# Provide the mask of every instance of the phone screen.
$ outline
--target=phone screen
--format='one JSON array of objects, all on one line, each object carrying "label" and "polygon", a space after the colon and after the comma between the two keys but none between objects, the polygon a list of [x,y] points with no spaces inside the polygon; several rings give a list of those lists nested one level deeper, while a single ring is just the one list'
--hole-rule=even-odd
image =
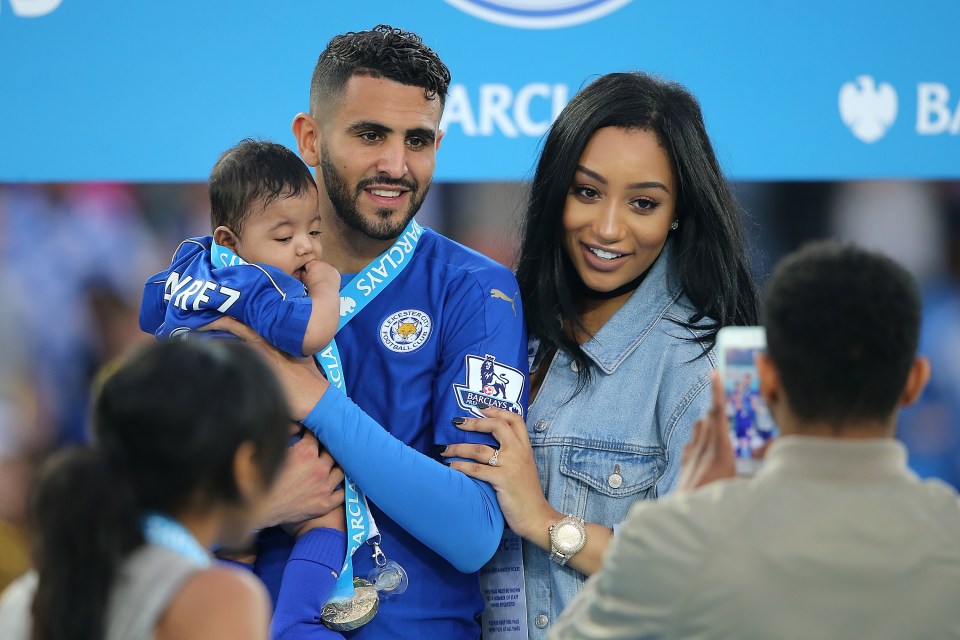
[{"label": "phone screen", "polygon": [[759,384],[754,359],[756,352],[763,351],[761,347],[737,347],[731,346],[722,350],[724,396],[731,440],[736,453],[738,470],[745,472],[755,471],[769,442],[778,435],[776,426],[759,392]]}]

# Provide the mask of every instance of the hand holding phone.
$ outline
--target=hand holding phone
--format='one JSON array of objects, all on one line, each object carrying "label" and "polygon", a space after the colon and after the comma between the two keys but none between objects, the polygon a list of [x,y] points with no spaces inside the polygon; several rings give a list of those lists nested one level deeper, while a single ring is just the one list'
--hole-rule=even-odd
[{"label": "hand holding phone", "polygon": [[759,467],[765,447],[778,435],[776,426],[759,392],[759,383],[754,355],[766,349],[765,331],[762,326],[746,327],[724,327],[720,329],[717,339],[718,368],[723,386],[725,406],[731,439],[736,455],[737,472],[742,475],[752,475]]},{"label": "hand holding phone", "polygon": [[693,490],[717,480],[734,477],[736,473],[734,451],[728,433],[723,390],[720,376],[717,371],[711,371],[711,404],[706,414],[694,422],[692,437],[684,448],[682,465],[676,486],[677,491]]}]

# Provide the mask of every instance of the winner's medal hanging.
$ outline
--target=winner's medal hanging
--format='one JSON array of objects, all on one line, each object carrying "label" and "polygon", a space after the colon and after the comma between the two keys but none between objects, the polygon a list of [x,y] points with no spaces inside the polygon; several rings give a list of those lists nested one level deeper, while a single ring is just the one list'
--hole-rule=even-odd
[{"label": "winner's medal hanging", "polygon": [[[401,594],[406,590],[409,581],[406,572],[398,563],[387,559],[379,544],[381,538],[363,492],[346,476],[344,482],[348,546],[343,566],[330,599],[322,608],[321,619],[326,626],[336,631],[348,631],[358,628],[372,619],[378,611],[380,600]],[[363,269],[361,274],[377,263],[388,272],[383,285],[363,294],[355,284],[357,276],[341,290],[341,304],[345,298],[353,304],[340,306],[351,310],[341,314],[339,329],[348,323],[408,265],[423,230],[413,219],[391,247]],[[345,393],[345,376],[335,339],[327,347],[314,357],[326,374],[330,384]],[[373,548],[374,567],[366,580],[353,575],[352,556],[364,540]],[[398,261],[388,256],[397,247],[405,259]]]},{"label": "winner's medal hanging", "polygon": [[381,537],[375,526],[372,522],[372,533],[366,542],[373,548],[372,556],[376,566],[369,572],[367,580],[357,577],[353,578],[354,595],[346,600],[331,600],[322,607],[321,619],[327,627],[337,631],[348,631],[358,628],[373,618],[379,609],[379,602],[404,593],[409,583],[407,573],[399,563],[387,559],[379,544]]},{"label": "winner's medal hanging", "polygon": [[378,610],[379,602],[378,592],[369,581],[359,578],[353,578],[354,595],[350,599],[343,602],[329,602],[322,607],[321,620],[329,628],[336,631],[348,631],[358,628],[373,618]]},{"label": "winner's medal hanging", "polygon": [[346,516],[347,547],[343,565],[330,598],[322,607],[321,620],[328,627],[336,631],[348,631],[358,628],[373,618],[378,610],[379,598],[377,590],[366,580],[354,576],[352,557],[362,545],[363,541],[376,534],[376,526],[363,493],[350,478],[345,476],[344,483]]}]

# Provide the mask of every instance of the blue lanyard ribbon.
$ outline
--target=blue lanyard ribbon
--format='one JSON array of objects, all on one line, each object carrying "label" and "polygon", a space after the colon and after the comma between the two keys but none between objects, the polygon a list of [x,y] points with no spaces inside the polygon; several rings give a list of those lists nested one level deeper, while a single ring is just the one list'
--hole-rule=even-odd
[{"label": "blue lanyard ribbon", "polygon": [[[338,331],[354,318],[406,268],[423,232],[423,228],[412,218],[393,245],[364,267],[340,291],[341,309]],[[318,363],[323,369],[332,385],[345,393],[345,381],[342,361],[335,339],[329,345],[315,356]]]},{"label": "blue lanyard ribbon", "polygon": [[249,264],[244,259],[231,250],[218,244],[211,239],[211,265],[214,270],[221,267]]},{"label": "blue lanyard ribbon", "polygon": [[[412,218],[392,245],[358,272],[340,291],[340,318],[338,331],[355,317],[408,266],[424,229]],[[352,556],[366,540],[379,534],[363,492],[350,478],[345,476],[344,482],[347,537],[347,550],[342,568],[330,598],[330,602],[350,600],[354,594]],[[315,360],[324,371],[331,385],[345,393],[345,376],[339,351],[334,338],[327,347],[315,355]],[[211,262],[214,269],[246,263],[234,252],[213,242],[211,246]]]},{"label": "blue lanyard ribbon", "polygon": [[181,523],[166,515],[159,512],[149,511],[141,519],[141,526],[146,542],[169,549],[191,560],[200,567],[209,567],[211,562],[209,553]]},{"label": "blue lanyard ribbon", "polygon": [[[363,268],[341,290],[341,315],[338,331],[354,318],[406,268],[424,229],[412,218],[394,244]],[[347,551],[344,564],[329,601],[342,601],[353,597],[353,577],[352,556],[367,539],[379,535],[363,491],[349,478],[345,476],[345,503],[347,531]],[[332,385],[345,394],[345,376],[336,342],[332,340],[329,346],[314,356]]]}]

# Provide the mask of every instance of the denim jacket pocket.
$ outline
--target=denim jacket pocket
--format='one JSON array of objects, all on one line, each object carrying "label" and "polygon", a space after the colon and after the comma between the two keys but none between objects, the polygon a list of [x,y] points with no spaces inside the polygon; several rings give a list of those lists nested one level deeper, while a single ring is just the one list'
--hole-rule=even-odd
[{"label": "denim jacket pocket", "polygon": [[564,505],[567,509],[590,521],[612,526],[623,520],[633,503],[647,497],[665,468],[664,454],[660,448],[652,447],[639,449],[635,446],[592,442],[567,447],[561,456],[560,471],[571,482],[576,482],[572,492],[565,492],[568,498],[573,498],[574,504]]}]

